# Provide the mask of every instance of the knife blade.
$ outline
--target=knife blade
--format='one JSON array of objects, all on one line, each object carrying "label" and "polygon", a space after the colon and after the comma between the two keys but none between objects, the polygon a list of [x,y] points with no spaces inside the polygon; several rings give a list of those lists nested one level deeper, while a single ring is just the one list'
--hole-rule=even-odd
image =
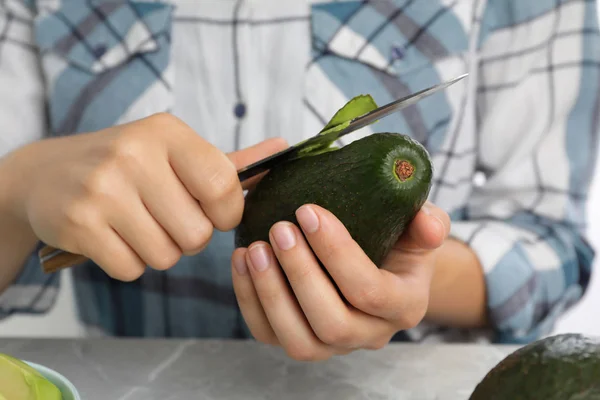
[{"label": "knife blade", "polygon": [[450,86],[466,77],[468,72],[457,77],[414,93],[403,98],[396,100],[360,116],[352,120],[347,127],[339,131],[334,131],[323,134],[318,134],[297,144],[245,167],[237,171],[239,180],[242,182],[250,178],[270,169],[277,164],[287,161],[294,157],[303,149],[319,143],[331,143],[346,135],[364,127],[372,123],[393,113],[416,103],[422,99]]}]

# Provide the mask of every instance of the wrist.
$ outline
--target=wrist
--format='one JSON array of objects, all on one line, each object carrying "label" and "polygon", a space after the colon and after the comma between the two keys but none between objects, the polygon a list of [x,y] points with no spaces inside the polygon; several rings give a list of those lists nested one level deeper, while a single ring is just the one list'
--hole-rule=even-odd
[{"label": "wrist", "polygon": [[28,146],[24,146],[0,158],[0,213],[3,221],[8,222],[13,228],[20,228],[19,231],[30,230],[30,225],[27,217],[26,206],[26,199],[27,185],[31,184],[32,180],[30,176],[28,164],[30,163],[31,157]]},{"label": "wrist", "polygon": [[0,294],[16,279],[28,257],[34,249],[35,245],[38,240],[27,218],[25,194],[32,180],[29,171],[32,168],[27,165],[36,158],[26,158],[31,156],[27,154],[28,150],[20,149],[0,158],[0,289]]},{"label": "wrist", "polygon": [[470,247],[460,241],[450,238],[444,244],[438,251],[433,277],[431,282],[429,307],[425,317],[427,321],[452,327],[467,328],[484,328],[487,324],[486,284],[483,270],[477,257]]}]

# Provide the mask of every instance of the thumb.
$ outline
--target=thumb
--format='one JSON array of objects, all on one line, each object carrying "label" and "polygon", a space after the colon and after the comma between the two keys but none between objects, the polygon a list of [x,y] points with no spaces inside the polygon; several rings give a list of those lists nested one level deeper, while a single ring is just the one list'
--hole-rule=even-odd
[{"label": "thumb", "polygon": [[442,245],[449,234],[451,224],[451,220],[447,213],[440,208],[427,201],[415,217],[395,246],[395,250],[431,250],[436,249]]},{"label": "thumb", "polygon": [[[228,153],[227,155],[234,165],[237,170],[285,149],[289,147],[286,140],[282,138],[271,138],[250,147],[234,152]],[[247,180],[248,181],[243,182],[242,188],[247,189],[256,183],[264,173]]]},{"label": "thumb", "polygon": [[424,266],[432,267],[437,253],[436,250],[443,245],[450,232],[451,222],[449,215],[440,208],[427,201],[418,213],[387,256],[384,262],[383,269],[387,270],[394,273],[401,273],[408,272],[412,274],[418,271],[428,274],[432,271],[431,268],[421,268]]}]

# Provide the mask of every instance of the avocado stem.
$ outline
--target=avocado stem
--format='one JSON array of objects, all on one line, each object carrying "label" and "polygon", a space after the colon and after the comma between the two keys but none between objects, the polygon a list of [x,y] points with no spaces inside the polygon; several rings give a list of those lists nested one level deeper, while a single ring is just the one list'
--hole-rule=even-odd
[{"label": "avocado stem", "polygon": [[395,165],[395,171],[397,176],[400,180],[404,182],[412,176],[414,172],[414,166],[409,162],[405,160],[396,160]]}]

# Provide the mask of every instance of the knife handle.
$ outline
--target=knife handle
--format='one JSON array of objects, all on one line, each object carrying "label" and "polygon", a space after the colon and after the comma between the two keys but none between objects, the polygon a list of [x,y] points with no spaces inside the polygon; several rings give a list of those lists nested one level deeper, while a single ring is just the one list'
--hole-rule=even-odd
[{"label": "knife handle", "polygon": [[72,267],[88,260],[88,258],[82,255],[73,254],[60,249],[55,248],[47,245],[40,249],[38,253],[43,272],[47,274],[57,272],[64,269]]}]

